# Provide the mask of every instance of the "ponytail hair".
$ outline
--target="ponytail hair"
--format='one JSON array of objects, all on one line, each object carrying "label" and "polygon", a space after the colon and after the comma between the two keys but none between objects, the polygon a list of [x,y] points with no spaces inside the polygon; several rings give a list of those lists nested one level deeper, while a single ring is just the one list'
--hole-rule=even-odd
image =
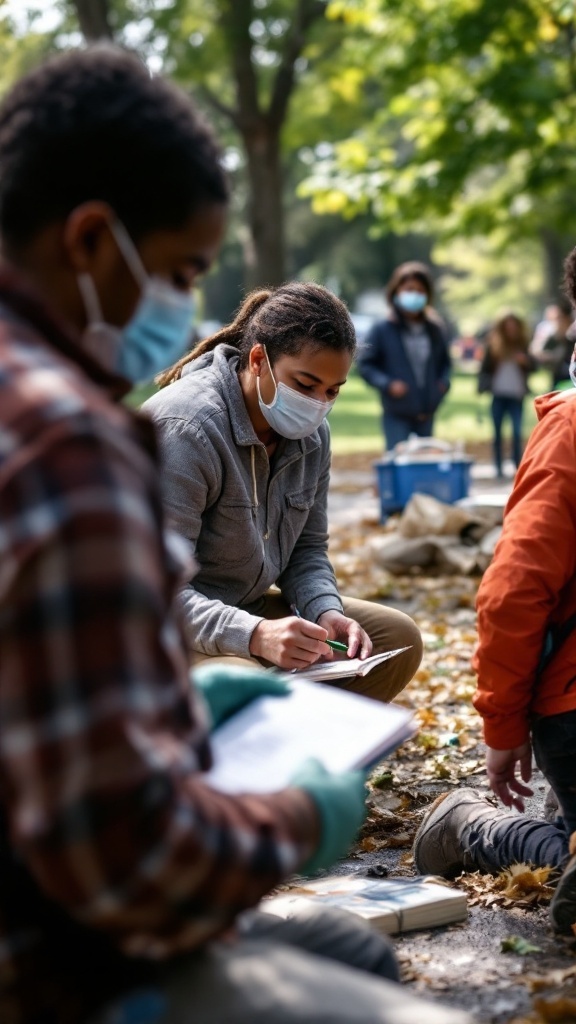
[{"label": "ponytail hair", "polygon": [[179,379],[185,366],[222,343],[238,348],[240,357],[239,370],[245,369],[252,346],[259,343],[265,346],[271,366],[281,354],[297,355],[306,344],[348,351],[354,355],[356,345],[354,328],[346,305],[331,292],[321,286],[311,283],[293,282],[273,289],[252,291],[246,298],[240,307],[233,322],[202,341],[176,363],[156,378],[156,382],[161,388]]}]

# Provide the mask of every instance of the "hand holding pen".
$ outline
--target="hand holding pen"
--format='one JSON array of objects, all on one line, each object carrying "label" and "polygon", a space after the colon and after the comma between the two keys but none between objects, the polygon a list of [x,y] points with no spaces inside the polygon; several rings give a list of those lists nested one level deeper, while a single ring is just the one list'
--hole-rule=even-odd
[{"label": "hand holding pen", "polygon": [[[359,623],[354,619],[335,609],[330,609],[320,615],[315,625],[323,627],[328,635],[323,641],[333,650],[345,654],[350,658],[364,659],[372,654],[373,646],[371,639]],[[291,605],[292,614],[299,614],[295,605]],[[331,639],[338,636],[339,640]]]},{"label": "hand holding pen", "polygon": [[[330,660],[335,654],[326,642],[329,635],[334,635],[333,630],[329,630],[322,624],[309,621],[301,616],[293,614],[279,618],[263,619],[259,621],[251,636],[249,646],[250,654],[270,664],[286,670],[300,670],[309,667],[322,658]],[[339,657],[345,656],[343,651]]]},{"label": "hand holding pen", "polygon": [[318,616],[317,624],[325,628],[329,636],[346,643],[348,650],[346,655],[350,658],[356,658],[365,659],[373,653],[373,645],[369,635],[356,619],[337,610],[331,609]]},{"label": "hand holding pen", "polygon": [[[322,642],[328,645],[332,650],[345,653],[348,653],[348,645],[338,641],[326,638]],[[293,604],[289,607],[293,614],[302,619],[302,617],[296,605]]]}]

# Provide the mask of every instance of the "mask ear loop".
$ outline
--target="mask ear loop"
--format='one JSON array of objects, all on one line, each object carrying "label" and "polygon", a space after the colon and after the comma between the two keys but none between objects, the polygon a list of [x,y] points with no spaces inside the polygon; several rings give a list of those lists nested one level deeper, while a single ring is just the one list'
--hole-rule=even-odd
[{"label": "mask ear loop", "polygon": [[84,305],[87,319],[89,325],[103,323],[103,317],[101,305],[95,284],[90,274],[85,272],[77,274],[77,282]]},{"label": "mask ear loop", "polygon": [[137,249],[133,241],[124,225],[120,220],[116,219],[110,223],[110,229],[115,239],[119,249],[136,282],[143,291],[150,277],[143,264]]},{"label": "mask ear loop", "polygon": [[276,403],[278,395],[278,388],[276,380],[274,376],[268,355],[267,350],[265,345],[262,345],[265,355],[270,375],[275,387],[275,392],[274,397],[270,403],[265,403],[261,396],[259,378],[259,374],[256,379],[257,389],[259,399],[266,408],[272,408]]},{"label": "mask ear loop", "polygon": [[121,338],[121,332],[104,321],[102,309],[96,286],[90,274],[84,272],[77,275],[78,287],[84,304],[87,320],[87,326],[83,334],[83,347],[92,357],[108,366],[113,365]]}]

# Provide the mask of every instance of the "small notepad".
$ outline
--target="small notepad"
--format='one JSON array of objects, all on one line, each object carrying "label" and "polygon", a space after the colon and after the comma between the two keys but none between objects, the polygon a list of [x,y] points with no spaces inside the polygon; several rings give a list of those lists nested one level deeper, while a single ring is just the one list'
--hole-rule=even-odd
[{"label": "small notepad", "polygon": [[342,658],[313,665],[309,668],[294,672],[298,677],[310,681],[327,681],[366,675],[379,665],[411,649],[412,647],[408,646],[370,656],[364,659],[356,658]]}]

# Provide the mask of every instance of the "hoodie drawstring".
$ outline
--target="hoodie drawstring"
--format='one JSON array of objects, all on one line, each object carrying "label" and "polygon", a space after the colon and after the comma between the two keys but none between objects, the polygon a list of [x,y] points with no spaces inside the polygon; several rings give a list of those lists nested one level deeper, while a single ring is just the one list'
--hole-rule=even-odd
[{"label": "hoodie drawstring", "polygon": [[252,477],[253,497],[253,505],[256,510],[259,506],[257,487],[256,471],[255,466],[255,448],[253,444],[251,447],[251,473]]}]

